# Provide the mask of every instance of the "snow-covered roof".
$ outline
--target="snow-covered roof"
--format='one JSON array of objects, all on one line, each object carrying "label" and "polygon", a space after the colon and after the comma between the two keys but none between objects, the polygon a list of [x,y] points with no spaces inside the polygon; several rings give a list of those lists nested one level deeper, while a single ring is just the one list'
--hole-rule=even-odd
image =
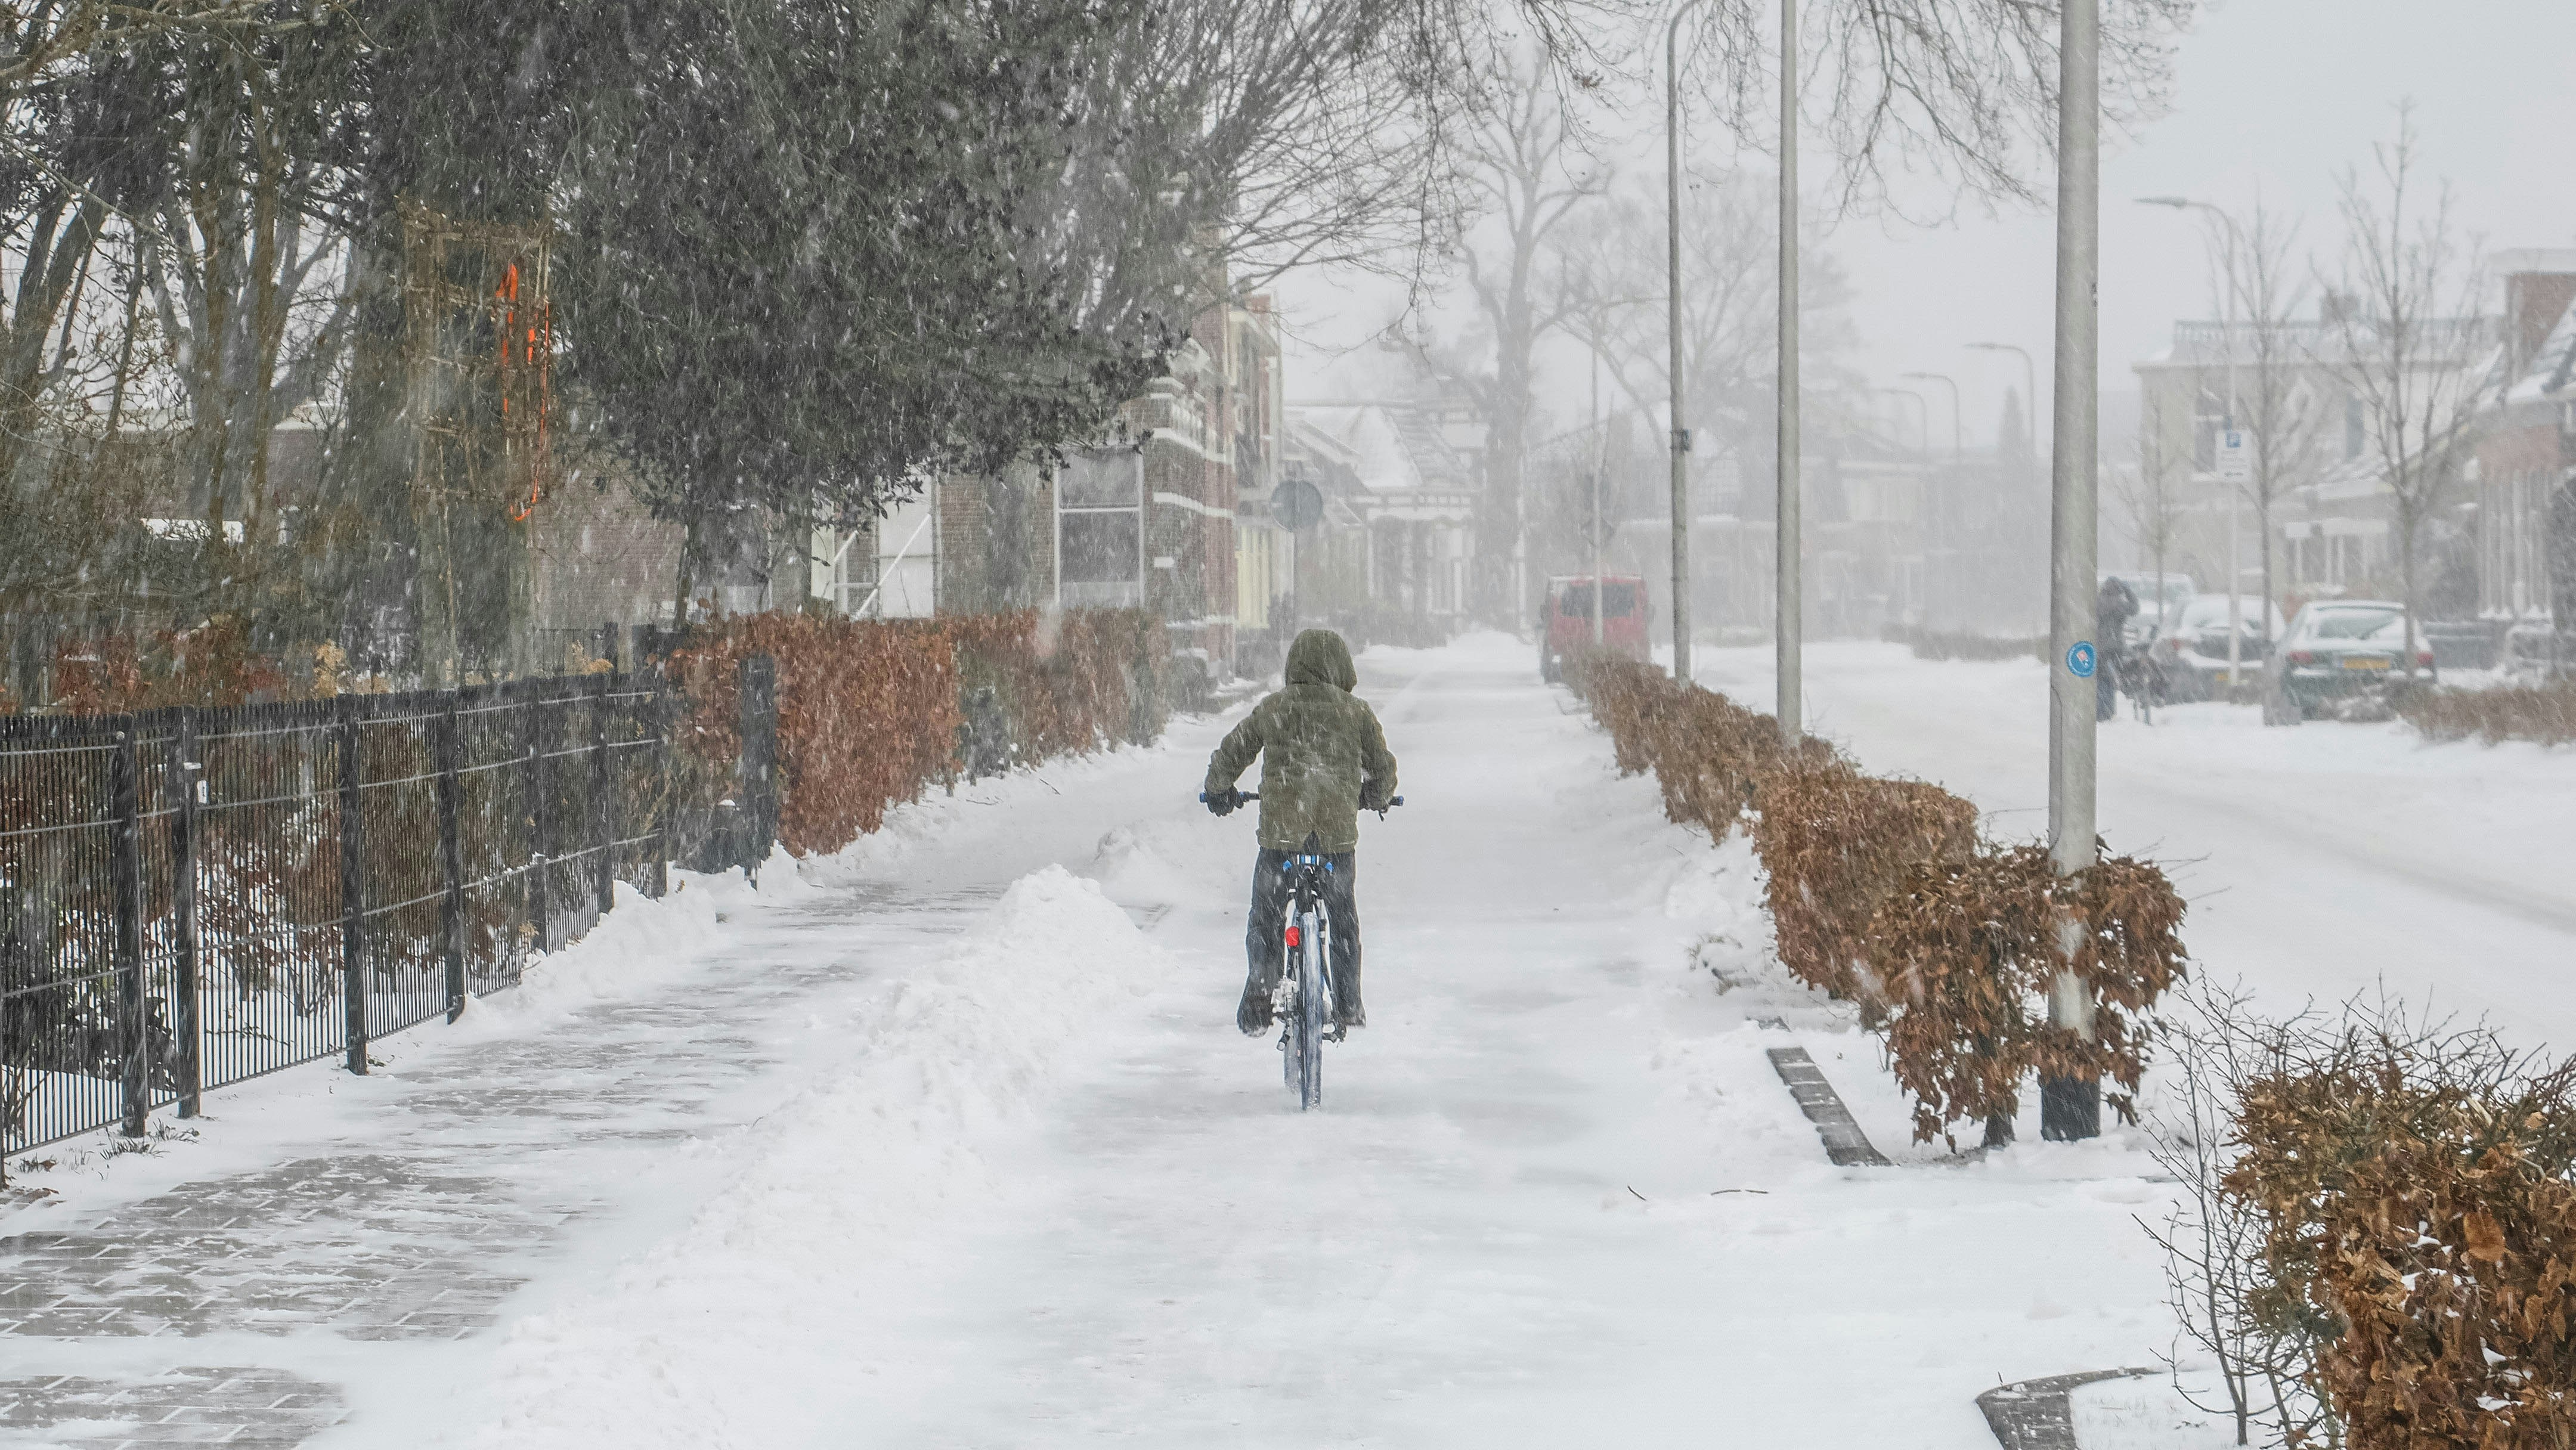
[{"label": "snow-covered roof", "polygon": [[2543,343],[2520,374],[2508,384],[2505,400],[2507,404],[2551,399],[2562,395],[2576,379],[2576,305],[2571,305],[2561,315]]},{"label": "snow-covered roof", "polygon": [[1289,415],[1310,434],[1333,447],[1371,494],[1389,495],[1464,489],[1470,483],[1469,473],[1442,435],[1439,420],[1417,409],[1362,403],[1358,404],[1291,405]]}]

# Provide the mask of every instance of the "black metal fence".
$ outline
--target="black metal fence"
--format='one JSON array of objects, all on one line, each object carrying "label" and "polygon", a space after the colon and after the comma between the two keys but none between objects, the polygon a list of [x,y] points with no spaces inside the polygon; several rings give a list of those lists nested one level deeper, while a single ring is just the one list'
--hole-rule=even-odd
[{"label": "black metal fence", "polygon": [[[658,896],[673,849],[669,736],[680,705],[660,678],[599,674],[446,691],[125,715],[0,717],[0,1154],[113,1125],[140,1134],[148,1111],[172,1103],[191,1116],[203,1091],[330,1056],[363,1073],[369,1040],[462,1010],[466,997],[514,985],[532,952],[560,947],[611,907],[618,882]],[[746,780],[744,820],[718,855],[766,854],[749,836],[775,816],[770,770]]]}]

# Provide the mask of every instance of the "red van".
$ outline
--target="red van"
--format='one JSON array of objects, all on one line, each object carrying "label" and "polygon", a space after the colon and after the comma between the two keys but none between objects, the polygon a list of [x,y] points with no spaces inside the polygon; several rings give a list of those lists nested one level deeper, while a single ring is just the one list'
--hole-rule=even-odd
[{"label": "red van", "polygon": [[[1592,639],[1595,580],[1590,576],[1568,576],[1549,579],[1540,660],[1542,679],[1553,684],[1562,677],[1564,660],[1585,650]],[[1648,659],[1648,601],[1643,577],[1610,575],[1600,579],[1602,645],[1613,653],[1640,661]]]}]

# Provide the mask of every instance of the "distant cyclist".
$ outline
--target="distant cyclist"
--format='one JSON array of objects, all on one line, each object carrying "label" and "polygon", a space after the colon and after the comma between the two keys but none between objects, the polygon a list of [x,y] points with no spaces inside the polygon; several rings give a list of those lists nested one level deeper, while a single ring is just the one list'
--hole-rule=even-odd
[{"label": "distant cyclist", "polygon": [[[2126,637],[2128,624],[2140,611],[2140,603],[2132,588],[2114,575],[2102,578],[2096,600],[2097,721],[2113,720],[2124,674],[2131,672]],[[2126,681],[2133,691],[2136,687],[2135,681]]]},{"label": "distant cyclist", "polygon": [[1273,1025],[1272,993],[1280,974],[1284,914],[1292,883],[1283,867],[1311,832],[1317,836],[1332,868],[1325,901],[1331,923],[1329,964],[1336,1026],[1364,1026],[1360,987],[1360,928],[1354,893],[1358,811],[1383,808],[1394,798],[1397,764],[1372,709],[1352,693],[1357,677],[1347,644],[1335,631],[1315,629],[1300,632],[1288,650],[1284,688],[1262,700],[1213,752],[1203,788],[1211,811],[1223,817],[1241,803],[1234,786],[1256,756],[1261,757],[1259,845],[1247,931],[1248,975],[1237,1024],[1247,1036],[1259,1036]]}]

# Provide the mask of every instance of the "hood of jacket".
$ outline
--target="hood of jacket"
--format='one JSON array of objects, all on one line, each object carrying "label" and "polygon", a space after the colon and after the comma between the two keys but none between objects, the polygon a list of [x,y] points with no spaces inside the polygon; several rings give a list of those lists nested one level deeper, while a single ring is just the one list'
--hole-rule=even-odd
[{"label": "hood of jacket", "polygon": [[1337,632],[1327,629],[1307,629],[1296,635],[1285,660],[1284,675],[1286,684],[1330,684],[1346,693],[1356,687],[1356,671],[1347,644]]}]

